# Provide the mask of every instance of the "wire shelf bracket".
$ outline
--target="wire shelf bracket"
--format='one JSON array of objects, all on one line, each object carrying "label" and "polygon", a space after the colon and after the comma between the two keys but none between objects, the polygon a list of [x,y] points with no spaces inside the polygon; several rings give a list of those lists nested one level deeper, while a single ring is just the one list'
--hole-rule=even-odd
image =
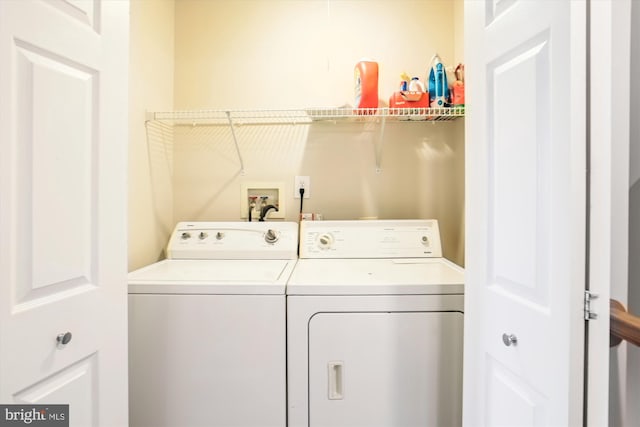
[{"label": "wire shelf bracket", "polygon": [[245,171],[243,159],[240,151],[238,143],[234,125],[233,120],[231,116],[231,111],[226,111],[226,115],[228,120],[229,125],[236,151],[239,160],[240,166],[240,171],[241,175],[245,175]]}]

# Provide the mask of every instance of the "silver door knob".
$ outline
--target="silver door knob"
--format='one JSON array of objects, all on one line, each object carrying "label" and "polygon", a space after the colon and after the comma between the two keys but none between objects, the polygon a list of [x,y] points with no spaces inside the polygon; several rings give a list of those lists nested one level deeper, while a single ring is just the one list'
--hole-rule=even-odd
[{"label": "silver door knob", "polygon": [[516,345],[517,343],[517,337],[513,334],[511,334],[503,333],[502,337],[503,343],[507,346]]},{"label": "silver door knob", "polygon": [[70,332],[65,332],[67,333],[63,333],[59,334],[56,338],[57,342],[57,347],[61,349],[62,348],[63,348],[71,341],[72,337],[72,333]]}]

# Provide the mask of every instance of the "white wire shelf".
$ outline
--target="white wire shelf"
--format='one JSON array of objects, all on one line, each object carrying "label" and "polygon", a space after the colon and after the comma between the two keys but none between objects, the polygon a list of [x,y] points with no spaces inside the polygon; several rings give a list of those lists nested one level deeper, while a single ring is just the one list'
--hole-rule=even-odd
[{"label": "white wire shelf", "polygon": [[378,108],[358,109],[351,107],[343,107],[329,108],[314,108],[279,110],[191,110],[164,112],[147,112],[146,123],[158,123],[164,126],[228,126],[231,131],[232,137],[240,164],[240,172],[244,174],[244,163],[235,129],[237,126],[256,125],[291,125],[304,124],[308,125],[319,122],[331,123],[360,122],[367,123],[374,122],[379,128],[378,137],[375,142],[376,173],[381,173],[382,143],[384,139],[385,124],[391,122],[412,122],[416,123],[450,121],[463,117],[465,113],[464,107],[441,108]]},{"label": "white wire shelf", "polygon": [[464,117],[465,111],[464,107],[438,108],[368,108],[360,109],[349,107],[325,108],[315,108],[280,110],[191,110],[164,112],[151,112],[147,114],[147,120],[168,122],[179,125],[223,125],[228,126],[231,122],[235,125],[302,124],[309,124],[320,121],[349,121],[358,122],[375,121],[381,119],[385,121],[449,121]]}]

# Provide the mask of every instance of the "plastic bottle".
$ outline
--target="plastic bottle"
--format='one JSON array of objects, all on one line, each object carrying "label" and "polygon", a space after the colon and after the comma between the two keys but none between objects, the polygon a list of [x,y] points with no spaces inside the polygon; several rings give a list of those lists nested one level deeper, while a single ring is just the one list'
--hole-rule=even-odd
[{"label": "plastic bottle", "polygon": [[410,82],[409,87],[409,91],[425,92],[425,88],[423,84],[418,77],[413,77]]},{"label": "plastic bottle", "polygon": [[400,91],[405,91],[409,90],[409,83],[411,79],[407,73],[406,72],[402,72],[400,77],[401,77]]},{"label": "plastic bottle", "polygon": [[356,108],[378,108],[378,63],[372,60],[367,59],[363,59],[356,64],[354,71],[355,95],[355,104]]},{"label": "plastic bottle", "polygon": [[465,103],[465,97],[464,74],[464,64],[459,64],[455,70],[455,80],[452,86],[452,102],[453,106],[458,107],[464,107]]},{"label": "plastic bottle", "polygon": [[449,91],[445,69],[437,53],[436,53],[432,59],[428,77],[428,89],[430,100],[430,106],[433,108],[442,108],[448,103],[449,95]]}]

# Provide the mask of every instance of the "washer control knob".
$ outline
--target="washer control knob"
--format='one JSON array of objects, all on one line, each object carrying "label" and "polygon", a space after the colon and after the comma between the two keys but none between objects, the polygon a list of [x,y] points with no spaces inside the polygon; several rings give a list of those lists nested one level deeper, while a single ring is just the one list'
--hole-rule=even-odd
[{"label": "washer control knob", "polygon": [[191,238],[191,234],[188,232],[184,232],[181,234],[181,238],[182,240],[186,240]]},{"label": "washer control knob", "polygon": [[203,240],[207,238],[208,236],[209,235],[205,232],[204,231],[200,232],[198,237],[199,237],[200,240]]},{"label": "washer control knob", "polygon": [[332,245],[334,240],[333,236],[329,233],[324,233],[319,236],[317,240],[318,247],[322,249],[329,249]]},{"label": "washer control knob", "polygon": [[222,240],[225,236],[226,235],[222,232],[218,231],[216,234],[215,238],[218,240]]},{"label": "washer control knob", "polygon": [[277,232],[272,229],[268,229],[266,233],[265,234],[264,238],[266,242],[271,244],[275,243],[278,239],[279,237]]},{"label": "washer control knob", "polygon": [[426,235],[425,235],[421,237],[421,242],[424,246],[428,246],[430,245],[430,241],[428,236]]}]

